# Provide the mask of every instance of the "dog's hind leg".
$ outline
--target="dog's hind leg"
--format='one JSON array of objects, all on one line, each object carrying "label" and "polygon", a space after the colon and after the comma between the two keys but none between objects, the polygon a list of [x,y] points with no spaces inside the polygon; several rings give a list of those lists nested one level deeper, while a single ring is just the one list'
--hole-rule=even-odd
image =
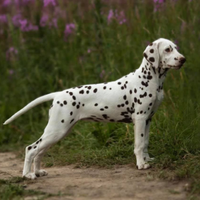
[{"label": "dog's hind leg", "polygon": [[[66,122],[62,120],[59,122],[63,124],[58,125],[54,118],[52,121],[50,118],[49,122],[46,127],[44,133],[41,137],[41,138],[31,145],[27,147],[26,148],[26,154],[25,159],[23,172],[23,176],[28,178],[30,179],[34,179],[38,176],[43,176],[48,174],[45,170],[40,170],[40,162],[43,155],[52,145],[56,143],[64,137],[70,130],[75,123],[75,119],[73,122],[69,121],[66,120]],[[34,159],[34,173],[31,173],[31,166]]]}]

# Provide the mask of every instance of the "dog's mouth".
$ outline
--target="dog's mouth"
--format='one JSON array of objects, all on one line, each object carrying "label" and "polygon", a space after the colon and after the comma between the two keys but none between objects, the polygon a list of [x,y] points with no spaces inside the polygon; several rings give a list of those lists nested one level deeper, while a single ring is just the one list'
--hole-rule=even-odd
[{"label": "dog's mouth", "polygon": [[175,66],[171,65],[168,65],[168,67],[172,69],[179,70],[181,67],[182,69],[183,64],[178,64],[180,65],[173,65]]}]

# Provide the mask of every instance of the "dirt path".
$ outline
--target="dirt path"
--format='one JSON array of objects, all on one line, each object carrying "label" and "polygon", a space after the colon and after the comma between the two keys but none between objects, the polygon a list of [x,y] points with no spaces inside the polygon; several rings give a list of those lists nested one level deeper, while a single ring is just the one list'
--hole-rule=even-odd
[{"label": "dirt path", "polygon": [[[131,199],[138,200],[182,200],[186,199],[185,182],[170,182],[158,180],[152,177],[155,172],[149,170],[141,171],[137,170],[130,166],[117,166],[113,169],[100,169],[91,167],[89,168],[76,168],[72,165],[68,166],[47,168],[49,175],[45,177],[43,177],[30,181],[25,181],[24,183],[27,189],[31,189],[39,191],[43,191],[52,194],[61,194],[61,196],[50,197],[50,199],[84,200],[96,199],[101,200],[114,199],[127,200]],[[16,156],[12,153],[0,153],[0,179],[6,179],[15,176],[21,176],[23,161],[16,158]]]}]

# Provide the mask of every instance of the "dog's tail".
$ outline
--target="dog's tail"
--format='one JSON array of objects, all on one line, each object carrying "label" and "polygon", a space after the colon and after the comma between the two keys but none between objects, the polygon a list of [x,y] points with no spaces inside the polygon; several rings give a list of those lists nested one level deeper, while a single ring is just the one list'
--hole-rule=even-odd
[{"label": "dog's tail", "polygon": [[17,118],[21,115],[23,114],[32,108],[38,105],[39,104],[40,104],[47,101],[53,100],[55,96],[58,92],[54,92],[56,93],[51,93],[40,97],[34,100],[28,104],[23,108],[16,113],[8,119],[5,121],[3,125],[5,125],[11,122]]}]

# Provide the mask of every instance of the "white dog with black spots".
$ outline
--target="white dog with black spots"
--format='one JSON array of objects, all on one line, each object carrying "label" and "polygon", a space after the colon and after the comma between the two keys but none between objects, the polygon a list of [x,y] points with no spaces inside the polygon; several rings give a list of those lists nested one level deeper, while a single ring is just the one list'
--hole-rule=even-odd
[{"label": "white dog with black spots", "polygon": [[[40,164],[42,156],[49,148],[67,135],[74,124],[80,120],[89,120],[97,122],[117,122],[134,123],[134,128],[135,140],[134,151],[137,163],[136,164],[138,169],[146,169],[150,167],[149,162],[151,159],[148,154],[149,134],[150,123],[152,117],[158,108],[163,99],[163,85],[168,69],[180,69],[186,60],[184,56],[177,51],[177,46],[172,42],[166,39],[161,38],[148,45],[143,54],[144,56],[140,67],[135,71],[115,81],[106,83],[86,85],[68,89],[60,92],[51,93],[40,97],[31,102],[7,120],[4,124],[8,124],[9,123],[30,109],[37,105],[47,101],[54,100],[49,112],[49,120],[42,136],[34,143],[26,147],[26,153],[23,172],[23,176],[34,180],[36,177],[48,175],[45,170],[40,169]],[[34,172],[31,172],[31,166],[34,161]]]}]

